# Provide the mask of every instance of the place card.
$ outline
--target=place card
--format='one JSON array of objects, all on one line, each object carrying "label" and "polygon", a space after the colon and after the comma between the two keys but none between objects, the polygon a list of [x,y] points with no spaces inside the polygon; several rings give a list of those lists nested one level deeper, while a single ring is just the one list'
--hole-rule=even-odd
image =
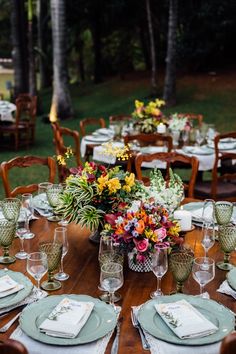
[{"label": "place card", "polygon": [[23,285],[18,283],[14,280],[8,275],[6,275],[0,278],[0,298],[2,298],[12,294],[19,291],[25,287]]}]

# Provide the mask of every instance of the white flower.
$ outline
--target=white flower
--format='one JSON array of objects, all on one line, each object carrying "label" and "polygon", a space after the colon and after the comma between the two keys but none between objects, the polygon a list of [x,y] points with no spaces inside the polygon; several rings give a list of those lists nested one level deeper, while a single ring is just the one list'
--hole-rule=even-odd
[{"label": "white flower", "polygon": [[169,121],[169,129],[172,130],[177,130],[181,131],[184,130],[185,127],[188,120],[188,118],[187,117],[183,117],[179,118],[177,113],[176,113],[172,115],[170,120]]},{"label": "white flower", "polygon": [[131,206],[128,210],[128,212],[132,212],[136,213],[140,208],[141,202],[140,200],[134,200],[131,205]]}]

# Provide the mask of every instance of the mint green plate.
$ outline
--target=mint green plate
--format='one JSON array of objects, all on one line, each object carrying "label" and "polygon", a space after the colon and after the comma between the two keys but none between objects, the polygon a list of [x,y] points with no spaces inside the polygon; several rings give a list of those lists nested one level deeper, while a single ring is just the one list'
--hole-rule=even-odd
[{"label": "mint green plate", "polygon": [[228,272],[226,276],[228,283],[232,289],[236,290],[236,268],[234,268]]},{"label": "mint green plate", "polygon": [[33,286],[32,282],[25,276],[22,273],[9,270],[5,270],[4,269],[0,270],[0,277],[5,276],[3,275],[8,275],[14,280],[18,283],[24,285],[23,289],[15,293],[2,298],[0,298],[0,309],[17,304],[18,303],[23,300],[31,293]]},{"label": "mint green plate", "polygon": [[[155,337],[167,342],[182,345],[203,345],[217,342],[223,339],[226,335],[234,330],[235,320],[235,316],[232,311],[231,311],[222,305],[212,300],[203,299],[199,297],[181,294],[176,294],[174,295],[161,297],[157,300],[151,300],[145,303],[141,308],[138,316],[141,326],[148,332]],[[189,339],[181,339],[175,335],[158,314],[154,306],[155,303],[168,303],[177,301],[183,299],[184,299],[191,304],[209,320],[219,328],[218,331],[208,336]]]},{"label": "mint green plate", "polygon": [[[113,330],[117,322],[117,316],[112,306],[109,305],[95,298],[85,295],[58,295],[56,296],[52,296],[43,299],[26,307],[22,313],[20,319],[20,327],[27,335],[38,341],[50,344],[63,346],[68,345],[77,345],[91,342],[104,336],[112,330]],[[52,337],[40,332],[38,328],[60,301],[66,297],[79,301],[93,302],[95,305],[89,319],[81,330],[76,338],[69,339],[67,338]]]}]

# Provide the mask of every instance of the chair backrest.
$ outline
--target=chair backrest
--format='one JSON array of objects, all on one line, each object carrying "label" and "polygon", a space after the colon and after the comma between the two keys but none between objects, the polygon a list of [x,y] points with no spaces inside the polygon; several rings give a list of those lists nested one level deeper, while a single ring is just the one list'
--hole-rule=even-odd
[{"label": "chair backrest", "polygon": [[128,115],[122,114],[118,115],[113,115],[109,117],[109,123],[111,123],[123,121],[130,121],[132,118],[132,116],[127,114]]},{"label": "chair backrest", "polygon": [[84,136],[88,133],[87,130],[87,128],[93,126],[97,128],[105,128],[106,126],[105,120],[102,118],[85,118],[80,121],[80,127],[81,135]]},{"label": "chair backrest", "polygon": [[17,157],[10,160],[6,162],[6,161],[1,163],[1,175],[6,196],[7,197],[14,197],[19,194],[36,192],[38,188],[38,184],[33,184],[25,186],[18,186],[12,190],[10,183],[9,178],[9,170],[15,167],[23,168],[28,167],[35,165],[41,165],[48,166],[49,172],[49,176],[48,181],[54,184],[56,173],[56,164],[55,160],[51,157],[45,157],[27,156],[22,157]]},{"label": "chair backrest", "polygon": [[220,353],[218,354],[235,354],[236,352],[236,332],[235,332],[228,334],[223,340],[221,344],[220,351]]},{"label": "chair backrest", "polygon": [[156,133],[152,133],[154,134],[142,134],[128,135],[124,137],[124,143],[127,144],[135,140],[137,140],[140,144],[141,146],[156,145],[162,145],[166,143],[168,151],[170,152],[172,150],[173,146],[173,140],[171,136],[169,135],[164,135]]},{"label": "chair backrest", "polygon": [[185,113],[178,113],[178,117],[180,118],[187,117],[190,121],[193,120],[193,121],[197,121],[199,128],[202,125],[203,121],[203,115],[201,114]]},{"label": "chair backrest", "polygon": [[[65,145],[64,138],[66,136],[70,136],[73,140],[74,143],[72,147],[72,150],[76,160],[77,166],[82,165],[82,163],[80,153],[80,141],[79,132],[65,127],[61,127],[58,122],[56,122],[51,124],[53,131],[53,136],[54,136],[53,140],[55,147],[57,157],[59,155],[63,155],[67,152],[67,148],[69,148]],[[69,170],[66,165],[60,165],[59,163],[58,167],[58,171],[60,183],[61,181],[62,183],[69,174]]]},{"label": "chair backrest", "polygon": [[31,119],[36,117],[37,107],[37,96],[32,96],[29,94],[20,94],[17,98],[15,102],[18,109],[18,105],[20,105],[21,111],[21,112],[25,114],[25,117],[31,118]]},{"label": "chair backrest", "polygon": [[3,354],[28,354],[28,352],[24,345],[20,342],[16,340],[10,339],[8,339],[2,343],[0,343],[0,353]]},{"label": "chair backrest", "polygon": [[193,156],[192,157],[176,153],[177,152],[161,152],[159,153],[147,154],[143,154],[139,153],[135,159],[135,164],[136,176],[138,180],[143,180],[142,171],[141,166],[143,162],[151,162],[155,160],[159,160],[165,162],[166,162],[166,169],[167,173],[165,177],[168,182],[169,178],[168,172],[170,167],[173,167],[174,164],[179,163],[187,168],[191,167],[191,175],[188,183],[184,183],[184,187],[188,194],[188,198],[194,198],[194,189],[197,175],[198,171],[199,162],[197,158]]},{"label": "chair backrest", "polygon": [[[229,145],[229,151],[220,151],[219,146],[221,139],[236,139],[236,132],[231,132],[229,133],[221,134],[217,135],[214,139],[215,157],[214,168],[213,166],[212,174],[211,197],[214,199],[218,199],[217,197],[218,183],[224,181],[230,181],[228,182],[236,181],[236,165],[227,166],[227,162],[232,164],[232,161],[236,161],[236,152],[230,152],[230,142]],[[236,196],[232,194],[232,196],[224,198],[229,200],[236,201]],[[219,166],[221,166],[221,171],[219,175]]]}]

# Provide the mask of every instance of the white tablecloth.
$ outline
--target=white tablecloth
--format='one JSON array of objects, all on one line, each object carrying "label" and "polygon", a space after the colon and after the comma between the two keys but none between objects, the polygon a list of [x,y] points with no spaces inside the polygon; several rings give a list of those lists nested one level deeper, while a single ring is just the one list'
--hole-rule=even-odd
[{"label": "white tablecloth", "polygon": [[0,101],[0,121],[4,121],[13,122],[15,121],[15,119],[12,114],[16,109],[16,105],[7,101]]}]

